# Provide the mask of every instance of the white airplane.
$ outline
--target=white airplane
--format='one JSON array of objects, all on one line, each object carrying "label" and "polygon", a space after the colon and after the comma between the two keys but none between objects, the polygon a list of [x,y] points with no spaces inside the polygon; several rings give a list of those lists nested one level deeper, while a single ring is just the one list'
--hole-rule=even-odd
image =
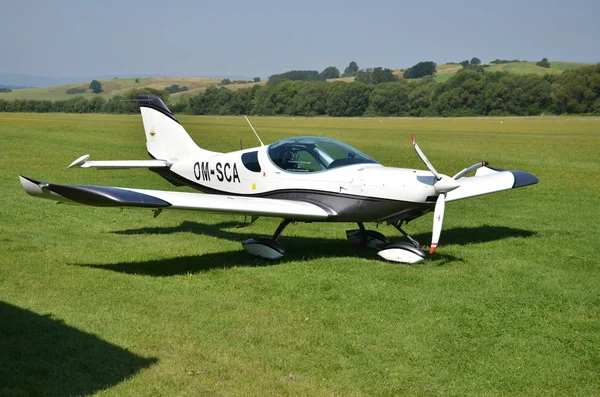
[{"label": "white airplane", "polygon": [[[327,138],[307,136],[284,139],[266,146],[250,124],[262,146],[228,153],[218,153],[199,148],[160,98],[143,94],[138,98],[146,137],[147,151],[153,160],[88,161],[89,155],[85,155],[74,161],[69,167],[108,169],[148,168],[177,186],[190,186],[206,194],[96,186],[64,185],[43,182],[20,176],[21,183],[27,194],[60,202],[107,207],[151,208],[156,216],[166,209],[174,209],[239,214],[255,217],[275,217],[283,219],[272,238],[261,237],[242,241],[243,248],[250,254],[269,259],[278,259],[285,254],[284,248],[277,240],[287,225],[293,222],[356,222],[359,228],[345,232],[349,241],[377,250],[379,256],[387,260],[405,263],[419,263],[426,257],[419,244],[402,229],[403,224],[434,210],[433,230],[430,254],[436,249],[440,236],[446,202],[467,198],[537,183],[538,179],[528,172],[499,170],[487,166],[488,162],[478,162],[451,177],[437,172],[411,136],[413,146],[429,171],[386,167],[349,145]],[[386,223],[395,227],[409,242],[390,243],[384,234],[364,228],[364,222]],[[476,171],[475,176],[465,177],[471,171]]]}]

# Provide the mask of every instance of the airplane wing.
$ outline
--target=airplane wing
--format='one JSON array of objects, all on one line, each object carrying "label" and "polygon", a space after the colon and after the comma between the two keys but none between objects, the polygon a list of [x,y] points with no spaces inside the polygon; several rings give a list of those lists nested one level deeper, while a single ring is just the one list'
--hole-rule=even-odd
[{"label": "airplane wing", "polygon": [[446,194],[446,201],[453,201],[500,191],[535,184],[539,181],[536,176],[523,171],[507,170],[502,170],[484,166],[478,169],[474,177],[465,177],[457,179],[460,185],[457,189],[451,191]]},{"label": "airplane wing", "polygon": [[121,188],[115,187],[53,184],[34,180],[20,175],[20,180],[24,189],[29,195],[65,203],[109,207],[161,209],[172,209],[191,210],[220,213],[229,213],[256,216],[290,218],[297,220],[323,220],[332,214],[330,209],[325,210],[317,205],[301,201],[272,199],[256,197],[215,195],[207,194],[167,191]]}]

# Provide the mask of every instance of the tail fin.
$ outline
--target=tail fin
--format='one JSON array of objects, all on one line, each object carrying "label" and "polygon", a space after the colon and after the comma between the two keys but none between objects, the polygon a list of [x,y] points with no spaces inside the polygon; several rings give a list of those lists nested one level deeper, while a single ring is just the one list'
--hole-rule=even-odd
[{"label": "tail fin", "polygon": [[153,158],[173,162],[196,156],[204,156],[216,153],[204,150],[197,146],[173,114],[159,97],[151,95],[141,95],[136,99],[139,102],[146,138],[147,151]]}]

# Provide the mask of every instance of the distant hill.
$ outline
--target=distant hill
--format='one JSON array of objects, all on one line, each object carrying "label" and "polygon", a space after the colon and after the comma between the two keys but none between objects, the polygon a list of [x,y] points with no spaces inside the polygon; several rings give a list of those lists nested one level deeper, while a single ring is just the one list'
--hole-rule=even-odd
[{"label": "distant hill", "polygon": [[[485,72],[494,72],[499,71],[517,74],[535,74],[541,76],[547,74],[555,75],[560,74],[567,70],[570,70],[589,65],[585,63],[561,62],[550,61],[550,68],[545,68],[536,66],[536,62],[514,62],[498,64],[486,64],[481,66],[485,66]],[[460,64],[445,64],[437,66],[437,72],[434,78],[436,81],[441,82],[448,80],[450,78],[462,68]]]},{"label": "distant hill", "polygon": [[[188,91],[171,94],[170,98],[174,102],[178,102],[181,97],[190,95],[194,95],[204,91],[208,86],[216,86],[221,82],[221,78],[167,78],[154,77],[148,78],[137,78],[116,78],[99,80],[102,85],[103,92],[95,94],[88,88],[91,80],[72,84],[55,86],[43,88],[34,88],[14,90],[8,93],[0,93],[0,99],[37,99],[58,100],[71,98],[77,96],[89,97],[100,96],[106,99],[118,94],[122,94],[131,89],[138,88],[145,88],[164,89],[174,84],[184,87],[188,87]],[[250,87],[256,83],[247,83],[245,84],[231,84],[226,87],[230,89],[236,89]],[[70,94],[66,94],[69,89],[79,89],[83,93]]]},{"label": "distant hill", "polygon": [[[41,99],[54,100],[67,99],[76,96],[92,97],[97,96],[109,98],[115,95],[122,94],[131,89],[148,87],[158,89],[164,89],[174,84],[188,87],[187,91],[171,94],[170,101],[177,103],[182,97],[201,94],[208,86],[217,86],[224,77],[181,78],[153,77],[127,78],[95,78],[102,83],[103,93],[95,94],[88,88],[92,78],[81,81],[81,77],[75,82],[64,83],[74,79],[59,79],[0,73],[0,83],[6,85],[14,91],[6,93],[0,93],[0,99]],[[536,67],[535,62],[516,62],[484,65],[486,72],[501,71],[518,74],[560,74],[567,70],[572,70],[589,64],[581,63],[550,61],[551,68]],[[433,79],[439,82],[446,81],[461,69],[460,64],[437,65],[437,72]],[[245,83],[226,85],[227,89],[234,90],[251,87],[257,84],[261,85],[266,84],[266,79],[258,83]],[[14,86],[27,86],[45,84],[54,81],[61,81],[61,84],[42,88],[36,88],[18,89]],[[330,82],[334,81],[353,82],[355,77],[347,77],[336,79],[329,79]],[[396,69],[393,73],[401,78],[405,69]],[[3,82],[1,78],[11,75],[12,79],[10,84]],[[83,93],[66,94],[69,89],[77,89]],[[20,80],[14,76],[21,76],[24,80]]]},{"label": "distant hill", "polygon": [[[85,81],[107,79],[114,76],[101,76],[79,77],[66,78],[41,76],[32,76],[23,74],[9,73],[0,73],[0,85],[12,86],[23,88],[27,87],[32,88],[40,88],[73,84]],[[138,76],[141,77],[150,77],[148,76]]]},{"label": "distant hill", "polygon": [[[0,73],[0,87],[15,89],[24,88],[43,88],[68,85],[84,82],[89,82],[93,80],[109,80],[116,77],[125,79],[132,78],[169,77],[152,74],[128,75],[101,75],[82,77],[57,77],[35,76],[13,73]],[[219,79],[228,78],[232,80],[251,80],[252,78],[243,76],[233,75],[225,75],[221,76],[213,75],[203,76],[204,78]]]},{"label": "distant hill", "polygon": [[[584,63],[564,62],[550,61],[550,68],[545,68],[536,66],[536,62],[524,62],[514,62],[499,64],[489,64],[483,65],[486,72],[501,71],[519,74],[533,74],[540,75],[551,74],[553,75],[560,74],[567,70],[573,70],[590,64]],[[462,68],[460,64],[451,63],[449,64],[438,64],[436,68],[437,72],[434,78],[436,81],[441,82],[448,80]],[[349,82],[354,81],[354,77],[345,77],[347,78],[331,79],[327,81],[342,81]],[[406,69],[395,69],[394,74],[401,78]],[[419,79],[412,79],[413,82]]]}]

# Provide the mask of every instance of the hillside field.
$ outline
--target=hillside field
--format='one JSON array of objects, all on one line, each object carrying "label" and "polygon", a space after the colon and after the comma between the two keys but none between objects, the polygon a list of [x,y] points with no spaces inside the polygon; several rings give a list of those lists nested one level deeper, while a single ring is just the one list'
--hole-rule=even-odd
[{"label": "hillside field", "polygon": [[[196,396],[201,395],[285,396],[459,395],[463,396],[598,395],[600,380],[600,277],[596,244],[600,239],[600,161],[600,117],[470,118],[446,119],[253,117],[252,122],[265,143],[296,135],[319,135],[342,140],[389,166],[425,169],[409,142],[411,132],[438,171],[452,175],[466,166],[486,159],[492,167],[527,170],[540,178],[536,185],[448,204],[440,244],[435,255],[417,266],[380,261],[375,252],[349,245],[344,234],[356,224],[291,224],[279,239],[288,252],[280,262],[269,262],[249,257],[241,248],[242,239],[272,234],[279,220],[262,218],[242,229],[243,217],[167,210],[155,218],[150,210],[124,210],[60,205],[27,196],[19,184],[18,174],[56,183],[107,185],[182,191],[147,170],[100,171],[65,168],[76,158],[89,152],[91,159],[147,159],[140,116],[123,115],[20,114],[0,113],[0,186],[0,380],[0,395]],[[180,116],[180,120],[198,144],[214,151],[229,151],[258,144],[243,117]],[[428,247],[431,236],[431,214],[408,224],[405,229]],[[399,232],[382,224],[378,230],[399,242]]]},{"label": "hillside field", "polygon": [[[0,93],[0,99],[33,99],[62,100],[80,96],[91,98],[95,96],[100,96],[107,99],[115,95],[123,94],[132,89],[145,88],[163,89],[177,83],[180,87],[187,86],[190,90],[183,92],[175,93],[170,95],[171,102],[177,103],[180,97],[190,95],[196,95],[204,91],[207,87],[218,85],[222,79],[208,78],[139,78],[137,83],[135,78],[116,78],[107,80],[99,80],[102,85],[103,92],[95,95],[89,88],[90,82],[88,81],[70,85],[44,88],[39,88],[16,90],[6,93]],[[227,87],[235,89],[250,87],[256,83],[246,83],[244,84],[233,84]],[[66,91],[73,88],[85,89],[85,92],[81,94],[67,94]]]},{"label": "hillside field", "polygon": [[[491,64],[483,69],[487,72],[503,71],[518,74],[535,74],[541,76],[548,74],[555,75],[560,74],[567,70],[573,70],[588,65],[584,63],[564,62],[556,62],[550,61],[550,68],[545,68],[536,66],[536,62],[519,62],[499,64]],[[439,64],[436,68],[437,71],[434,78],[437,82],[445,82],[457,73],[463,67],[459,64],[449,63],[451,64]],[[393,72],[398,76],[402,77],[404,69]],[[415,81],[418,79],[408,80],[411,81]]]}]

